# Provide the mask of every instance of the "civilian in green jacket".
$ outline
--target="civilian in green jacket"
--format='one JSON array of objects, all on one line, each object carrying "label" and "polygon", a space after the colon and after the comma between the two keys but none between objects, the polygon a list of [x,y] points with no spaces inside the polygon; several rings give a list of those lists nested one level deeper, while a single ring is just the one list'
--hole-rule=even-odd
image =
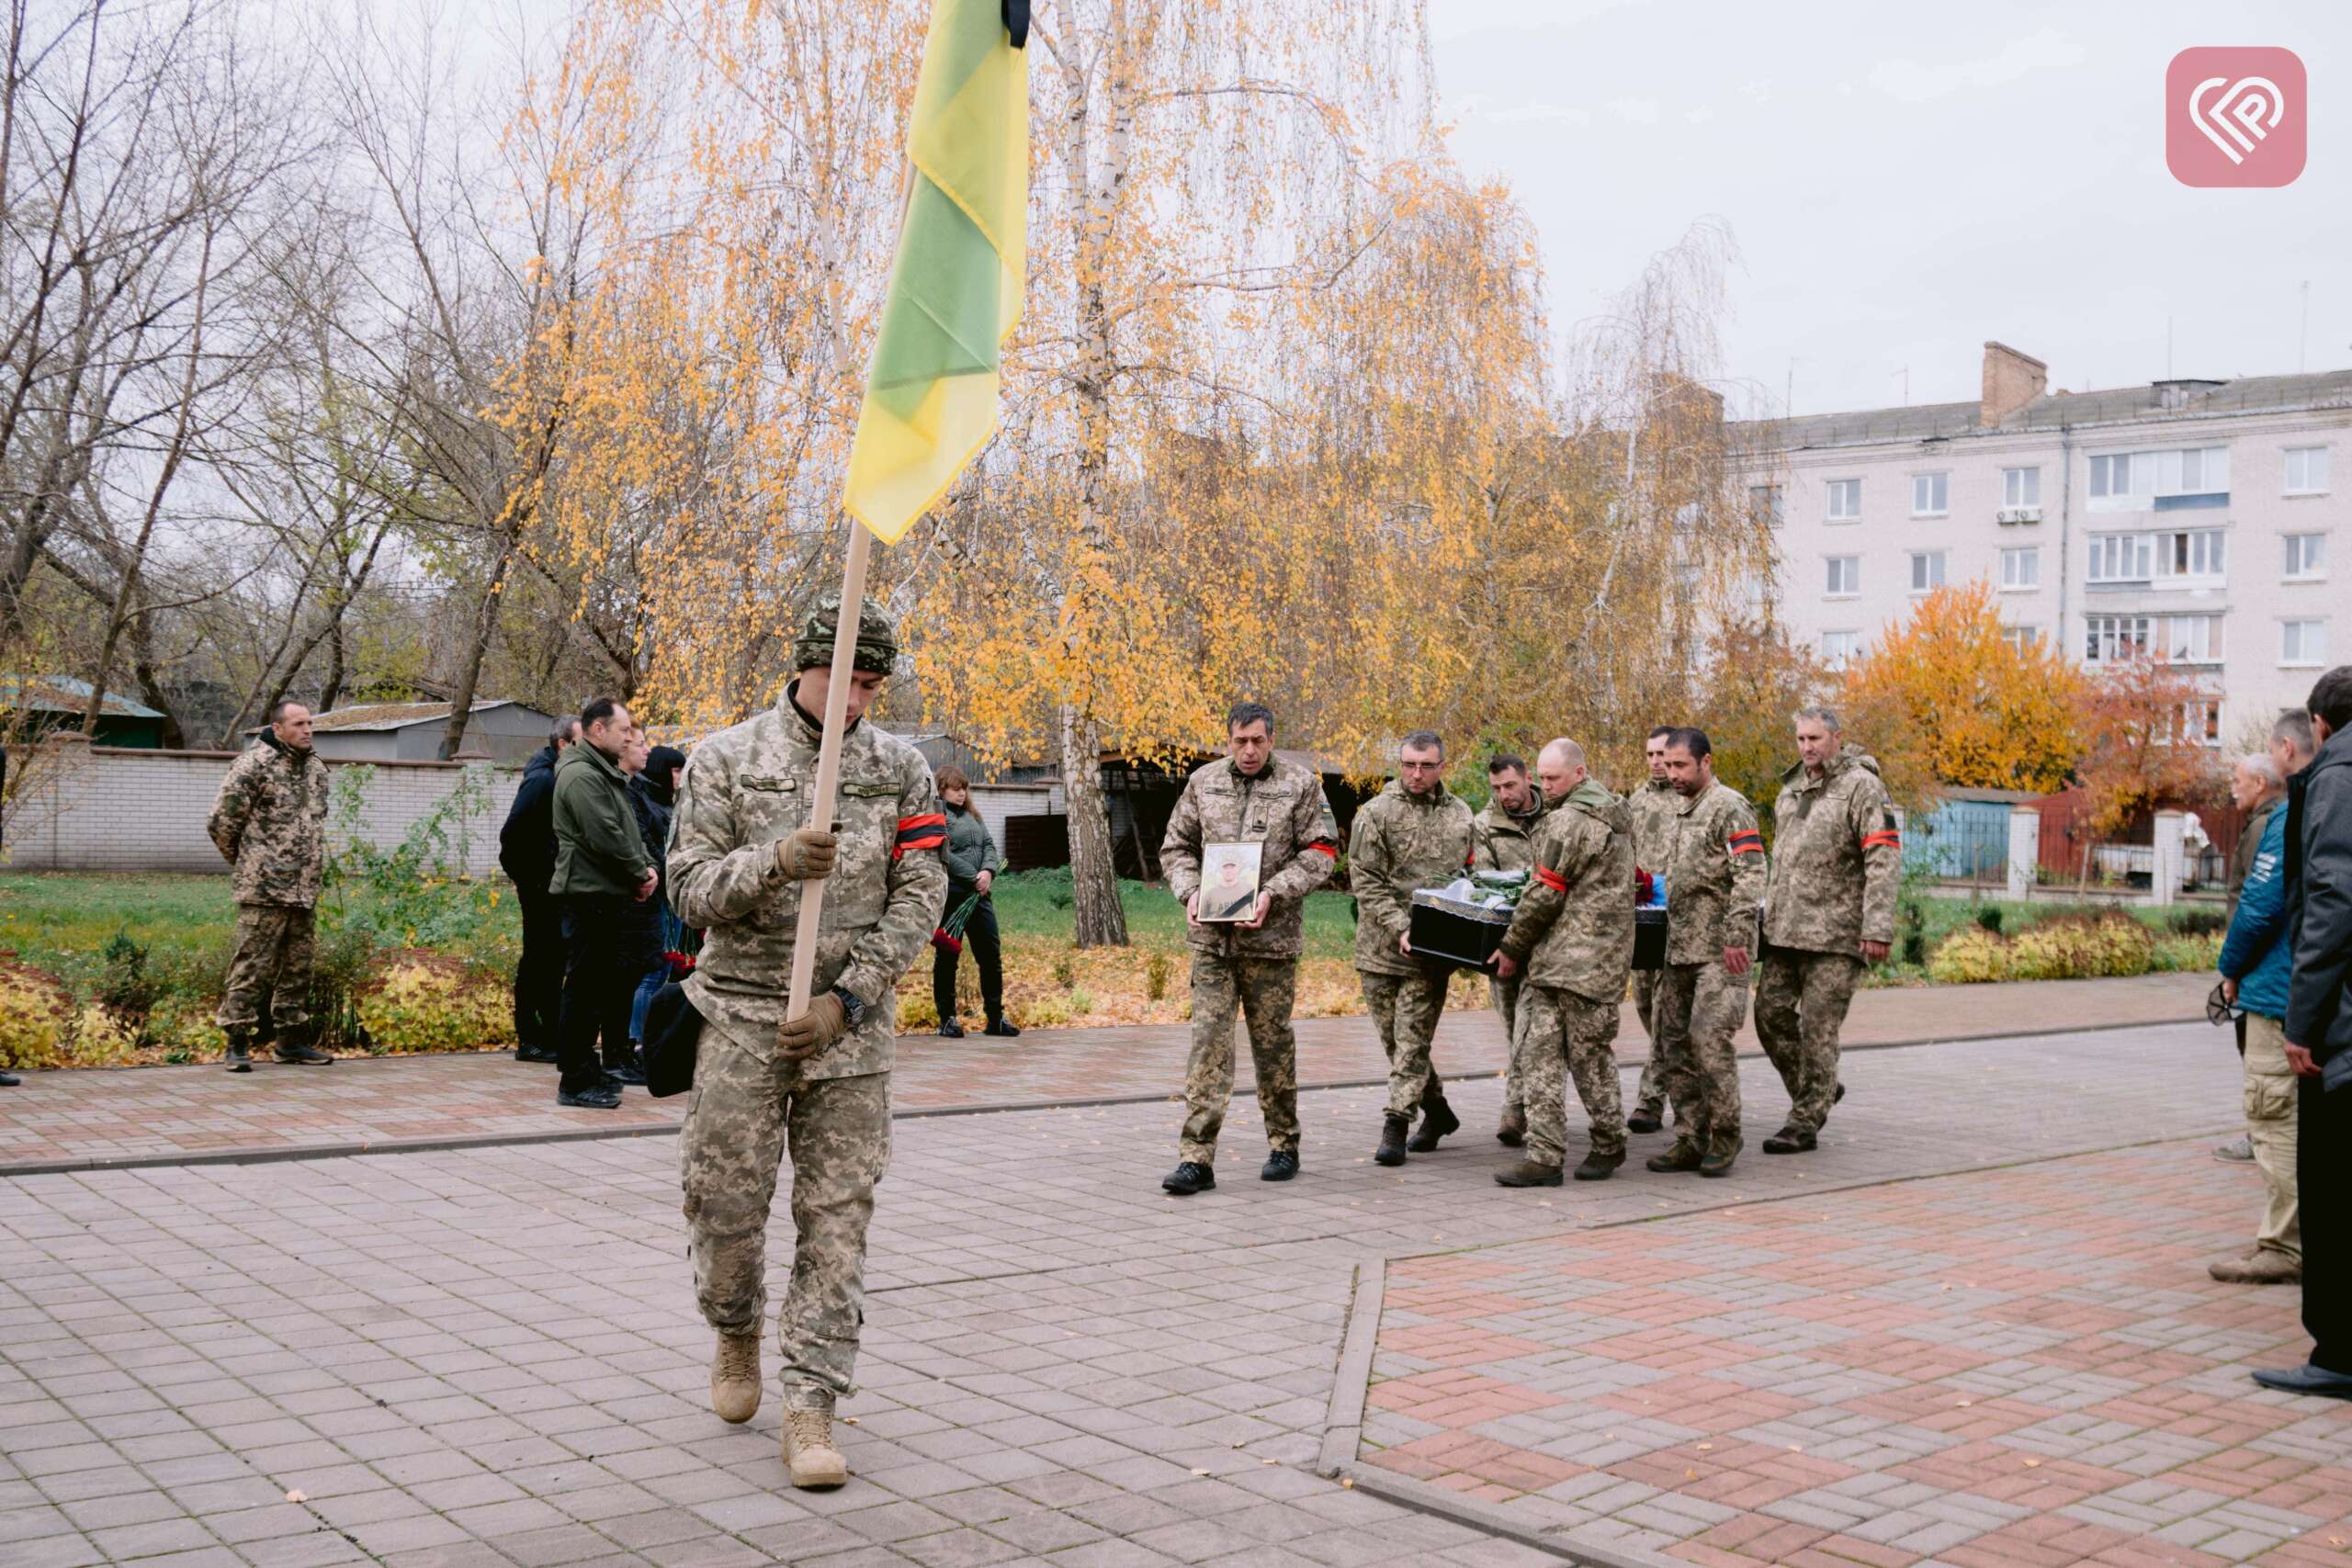
[{"label": "civilian in green jacket", "polygon": [[619,1104],[620,1087],[605,1066],[631,1059],[628,1023],[633,992],[643,967],[636,959],[638,924],[631,906],[653,896],[659,876],[637,823],[619,759],[634,732],[634,718],[618,701],[597,696],[581,710],[582,742],[566,749],[556,769],[552,812],[558,852],[549,887],[562,909],[566,965],[559,1026],[559,1105],[611,1110]]},{"label": "civilian in green jacket", "polygon": [[[961,935],[978,966],[981,993],[988,1021],[984,1032],[992,1036],[1017,1036],[1020,1032],[1006,1017],[1003,1002],[1000,933],[990,895],[993,878],[1004,864],[985,822],[971,803],[969,780],[963,771],[952,765],[940,769],[935,778],[948,826],[943,855],[950,878],[944,908],[951,913],[968,897],[978,897]],[[960,952],[934,943],[933,990],[941,1036],[959,1039],[966,1033],[957,1016],[956,995]]]}]

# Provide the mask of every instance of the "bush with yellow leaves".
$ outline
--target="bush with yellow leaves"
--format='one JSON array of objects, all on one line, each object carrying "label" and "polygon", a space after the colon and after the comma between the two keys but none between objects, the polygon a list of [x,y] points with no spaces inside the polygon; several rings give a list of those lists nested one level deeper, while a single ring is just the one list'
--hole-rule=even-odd
[{"label": "bush with yellow leaves", "polygon": [[1997,933],[1972,926],[1954,932],[1937,946],[1928,964],[1928,979],[1937,984],[1970,984],[2005,981],[2014,977],[2014,959],[2010,943]]},{"label": "bush with yellow leaves", "polygon": [[2010,945],[2014,978],[2028,980],[2078,978],[2145,975],[2150,969],[2154,950],[2154,935],[2145,924],[2125,913],[2113,912],[2094,918],[2063,917],[2040,922],[2018,935]]},{"label": "bush with yellow leaves", "polygon": [[72,998],[61,982],[42,971],[14,964],[0,964],[0,1068],[38,1069],[65,1066],[74,1019]]},{"label": "bush with yellow leaves", "polygon": [[358,994],[357,1011],[371,1054],[405,1054],[472,1050],[513,1042],[510,994],[504,986],[457,961],[416,953],[394,955]]}]

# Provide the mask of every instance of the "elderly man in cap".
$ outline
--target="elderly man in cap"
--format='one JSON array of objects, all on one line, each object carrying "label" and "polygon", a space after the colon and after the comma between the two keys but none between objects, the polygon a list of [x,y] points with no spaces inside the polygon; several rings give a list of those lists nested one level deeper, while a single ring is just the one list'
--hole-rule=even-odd
[{"label": "elderly man in cap", "polygon": [[[677,788],[669,863],[676,914],[707,936],[685,995],[704,1021],[681,1147],[684,1202],[699,1307],[718,1336],[710,1385],[715,1413],[729,1422],[748,1421],[761,1402],[760,1338],[764,1312],[764,1236],[781,1160],[788,1147],[795,1172],[789,1201],[797,1236],[791,1279],[777,1326],[785,1409],[781,1450],[794,1486],[839,1486],[848,1472],[831,1433],[834,1400],[851,1392],[863,1318],[863,1268],[875,1186],[888,1164],[896,983],[925,950],[945,899],[944,819],[928,764],[911,746],[861,721],[898,657],[894,627],[877,604],[862,606],[840,754],[839,795],[830,822],[809,819],[840,601],[820,599],[793,648],[796,676],[775,708],[706,739],[695,748]],[[825,882],[809,1007],[787,1020],[789,977],[804,888]]]}]

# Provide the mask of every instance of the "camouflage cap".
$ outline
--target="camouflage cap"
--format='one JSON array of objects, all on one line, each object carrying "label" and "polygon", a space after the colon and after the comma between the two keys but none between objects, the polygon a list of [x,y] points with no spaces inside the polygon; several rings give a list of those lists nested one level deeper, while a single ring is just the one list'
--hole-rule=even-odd
[{"label": "camouflage cap", "polygon": [[[879,603],[869,596],[862,601],[853,669],[888,676],[895,672],[898,650],[895,628],[888,613]],[[795,671],[831,666],[841,604],[839,591],[828,591],[815,599],[793,649]]]}]

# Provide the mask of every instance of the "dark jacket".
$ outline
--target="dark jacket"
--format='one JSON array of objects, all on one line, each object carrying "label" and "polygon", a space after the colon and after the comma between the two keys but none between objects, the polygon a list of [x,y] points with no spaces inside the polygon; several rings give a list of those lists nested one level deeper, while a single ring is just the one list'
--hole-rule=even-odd
[{"label": "dark jacket", "polygon": [[2292,971],[2284,1030],[2288,1042],[2305,1047],[2323,1062],[2352,1043],[2352,730],[2334,734],[2290,789],[2289,840],[2300,852],[2293,861]]},{"label": "dark jacket", "polygon": [[942,802],[947,821],[947,840],[942,854],[953,886],[970,886],[983,871],[993,873],[1001,869],[1002,862],[989,829],[977,809]]},{"label": "dark jacket", "polygon": [[660,880],[654,895],[642,905],[649,922],[658,924],[660,914],[666,906],[668,875],[666,854],[674,803],[674,792],[658,787],[650,772],[628,779],[629,801],[641,840],[653,860]]},{"label": "dark jacket", "polygon": [[612,759],[584,738],[566,750],[557,767],[552,800],[557,854],[548,890],[559,895],[600,894],[632,897],[654,862],[640,835],[629,799],[627,777]]},{"label": "dark jacket", "polygon": [[556,852],[553,820],[553,784],[559,751],[551,743],[529,758],[500,834],[499,863],[519,891],[526,896],[546,893],[553,872]]},{"label": "dark jacket", "polygon": [[2260,838],[2251,847],[2247,868],[2217,965],[2222,976],[2239,982],[2238,1005],[2246,1011],[2275,1020],[2283,1017],[2287,1007],[2291,954],[2288,933],[2290,910],[2285,862],[2286,819],[2284,810],[2266,810],[2259,816]]}]

